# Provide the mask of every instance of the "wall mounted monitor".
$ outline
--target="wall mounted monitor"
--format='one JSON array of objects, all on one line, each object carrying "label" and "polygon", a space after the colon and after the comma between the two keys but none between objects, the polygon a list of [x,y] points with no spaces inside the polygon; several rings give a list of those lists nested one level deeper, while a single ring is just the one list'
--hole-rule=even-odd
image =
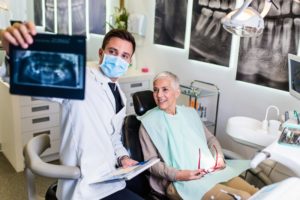
[{"label": "wall mounted monitor", "polygon": [[289,79],[289,93],[299,99],[300,99],[300,56],[297,56],[292,54],[288,54],[288,61]]},{"label": "wall mounted monitor", "polygon": [[13,94],[33,96],[65,98],[70,99],[84,99],[85,79],[86,45],[86,40],[85,36],[72,36],[64,35],[42,34],[37,34],[34,38],[34,42],[26,49],[24,49],[19,46],[10,45],[10,92]]}]

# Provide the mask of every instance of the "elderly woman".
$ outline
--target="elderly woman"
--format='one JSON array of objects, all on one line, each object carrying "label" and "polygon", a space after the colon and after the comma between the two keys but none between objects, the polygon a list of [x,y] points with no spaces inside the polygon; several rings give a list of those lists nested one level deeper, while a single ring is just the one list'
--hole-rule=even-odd
[{"label": "elderly woman", "polygon": [[238,175],[249,167],[249,161],[242,161],[230,160],[225,163],[220,144],[217,140],[202,123],[197,112],[192,108],[176,105],[176,101],[180,94],[179,83],[177,76],[169,72],[162,72],[155,77],[153,85],[153,94],[157,107],[149,111],[140,118],[142,124],[140,128],[140,140],[145,160],[155,157],[162,159],[159,163],[150,168],[150,184],[152,189],[151,196],[155,199],[182,199],[186,200],[211,199],[218,199],[222,200],[231,199],[233,195],[239,196],[243,199],[247,199],[258,190],[236,175]]}]

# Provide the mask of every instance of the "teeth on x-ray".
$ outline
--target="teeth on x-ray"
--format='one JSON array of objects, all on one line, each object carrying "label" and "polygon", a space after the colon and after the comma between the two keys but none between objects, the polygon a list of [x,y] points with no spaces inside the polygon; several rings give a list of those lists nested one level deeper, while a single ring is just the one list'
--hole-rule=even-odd
[{"label": "teeth on x-ray", "polygon": [[[287,89],[287,83],[288,79],[287,72],[287,65],[285,55],[292,52],[296,53],[299,45],[300,29],[300,0],[273,0],[278,7],[272,6],[266,17],[264,18],[265,22],[265,28],[263,33],[261,36],[252,38],[242,38],[241,41],[240,55],[238,67],[238,74],[241,74],[239,80],[250,80],[255,82],[258,79],[266,79],[262,81],[268,86],[280,89]],[[259,1],[253,1],[250,5],[260,13],[263,9],[265,1],[261,0]],[[249,71],[249,69],[255,65],[256,73],[255,70]],[[245,77],[241,76],[245,75]]]},{"label": "teeth on x-ray", "polygon": [[191,32],[190,51],[189,58],[207,62],[209,62],[225,66],[228,66],[229,62],[229,53],[224,49],[228,49],[231,43],[231,36],[222,26],[220,22],[221,18],[225,16],[227,11],[234,9],[235,7],[236,0],[201,0],[194,2],[193,25]]},{"label": "teeth on x-ray", "polygon": [[220,30],[222,27],[221,23],[220,22],[221,18],[225,16],[226,14],[225,12],[215,11],[213,15],[213,19],[211,23],[208,25],[204,34],[206,36],[211,35],[211,38],[215,38],[220,31]]},{"label": "teeth on x-ray", "polygon": [[75,64],[70,61],[63,58],[62,56],[54,54],[53,55],[49,54],[34,53],[30,54],[32,55],[22,58],[22,63],[23,68],[19,68],[19,82],[29,82],[40,83],[46,85],[63,85],[76,86],[76,79]]},{"label": "teeth on x-ray", "polygon": [[209,0],[199,0],[198,3],[199,5],[204,6],[208,6]]},{"label": "teeth on x-ray", "polygon": [[235,9],[235,1],[229,0],[223,0],[221,3],[220,8],[224,10],[231,9],[231,10]]},{"label": "teeth on x-ray", "polygon": [[[281,36],[282,24],[277,21],[275,28],[275,32],[273,36],[274,38],[273,45],[273,49],[280,49],[281,45],[282,47],[281,42],[282,42],[281,40]],[[285,45],[287,45],[286,43]]]},{"label": "teeth on x-ray", "polygon": [[294,40],[295,38],[295,43],[298,48],[299,42],[300,28],[300,18],[296,18],[294,20],[295,32],[295,36]]},{"label": "teeth on x-ray", "polygon": [[229,7],[228,0],[223,0],[221,3],[220,8],[225,10]]},{"label": "teeth on x-ray", "polygon": [[[281,14],[281,7],[275,0],[275,2],[278,7],[278,10],[273,4],[270,9],[270,10],[267,15],[268,16],[272,17],[273,16],[280,16]],[[259,11],[261,12],[263,8],[264,4],[264,1],[260,3],[261,7],[260,5],[260,9]],[[254,0],[253,2],[255,2]]]},{"label": "teeth on x-ray", "polygon": [[218,0],[210,0],[209,3],[209,7],[212,8],[220,8],[220,1]]},{"label": "teeth on x-ray", "polygon": [[203,8],[201,12],[201,14],[197,22],[196,26],[196,30],[197,32],[199,31],[203,31],[204,27],[208,24],[207,23],[212,15],[213,15],[213,11],[209,9],[205,8]]},{"label": "teeth on x-ray", "polygon": [[296,15],[300,15],[300,1],[299,0],[297,1],[294,0],[293,2],[292,9],[292,13]]},{"label": "teeth on x-ray", "polygon": [[283,26],[282,43],[287,45],[282,45],[282,51],[284,52],[288,52],[290,48],[290,41],[292,37],[291,37],[292,35],[290,30],[292,29],[293,21],[293,19],[291,18],[285,18],[283,22]]},{"label": "teeth on x-ray", "polygon": [[282,2],[281,9],[281,14],[286,15],[284,14],[289,14],[291,12],[291,8],[292,0],[285,0]]},{"label": "teeth on x-ray", "polygon": [[269,20],[265,22],[266,26],[265,24],[266,28],[265,31],[268,31],[270,34],[267,35],[267,46],[268,46],[270,47],[273,41],[273,36],[272,32],[274,29],[275,23],[273,21]]}]

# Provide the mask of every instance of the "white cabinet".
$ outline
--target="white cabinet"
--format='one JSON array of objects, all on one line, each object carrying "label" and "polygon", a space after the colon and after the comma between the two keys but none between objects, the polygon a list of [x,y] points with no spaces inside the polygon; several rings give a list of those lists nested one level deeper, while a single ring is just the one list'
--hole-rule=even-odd
[{"label": "white cabinet", "polygon": [[128,73],[119,80],[120,85],[127,98],[127,102],[126,113],[127,115],[131,114],[135,114],[132,97],[133,94],[138,91],[148,90],[152,90],[152,85],[153,75],[150,73],[143,73],[132,70],[129,70]]},{"label": "white cabinet", "polygon": [[[45,133],[50,134],[51,144],[51,148],[47,149],[47,151],[43,153],[43,158],[47,161],[53,160],[58,158],[59,147],[60,143],[60,105],[56,103],[38,100],[25,96],[10,95],[8,84],[1,81],[0,82],[0,143],[2,143],[2,149],[3,153],[17,172],[23,171],[24,167],[23,150],[24,145],[33,137],[40,134]],[[138,91],[151,89],[153,75],[149,73],[141,73],[130,69],[127,74],[119,80],[120,85],[127,98],[127,103],[126,114],[135,114],[132,100],[132,94]]]},{"label": "white cabinet", "polygon": [[0,107],[0,118],[1,122],[0,130],[3,153],[17,172],[23,171],[24,167],[23,153],[22,153],[24,145],[33,137],[40,134],[45,133],[49,134],[51,139],[51,148],[50,148],[42,154],[45,160],[49,161],[58,158],[58,154],[60,141],[59,135],[60,129],[60,109],[59,104],[46,101],[36,100],[30,97],[24,96],[11,95],[9,92],[9,86],[5,83],[1,81],[0,84],[0,94],[1,98]]}]

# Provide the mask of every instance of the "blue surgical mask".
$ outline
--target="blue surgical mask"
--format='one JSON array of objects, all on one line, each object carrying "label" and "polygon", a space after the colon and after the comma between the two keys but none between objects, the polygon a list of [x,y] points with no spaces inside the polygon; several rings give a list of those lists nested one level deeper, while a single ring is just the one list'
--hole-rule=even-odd
[{"label": "blue surgical mask", "polygon": [[104,54],[104,56],[101,64],[100,65],[101,68],[103,72],[107,77],[112,78],[117,78],[121,76],[127,71],[129,64],[128,62],[117,56],[110,55]]}]

